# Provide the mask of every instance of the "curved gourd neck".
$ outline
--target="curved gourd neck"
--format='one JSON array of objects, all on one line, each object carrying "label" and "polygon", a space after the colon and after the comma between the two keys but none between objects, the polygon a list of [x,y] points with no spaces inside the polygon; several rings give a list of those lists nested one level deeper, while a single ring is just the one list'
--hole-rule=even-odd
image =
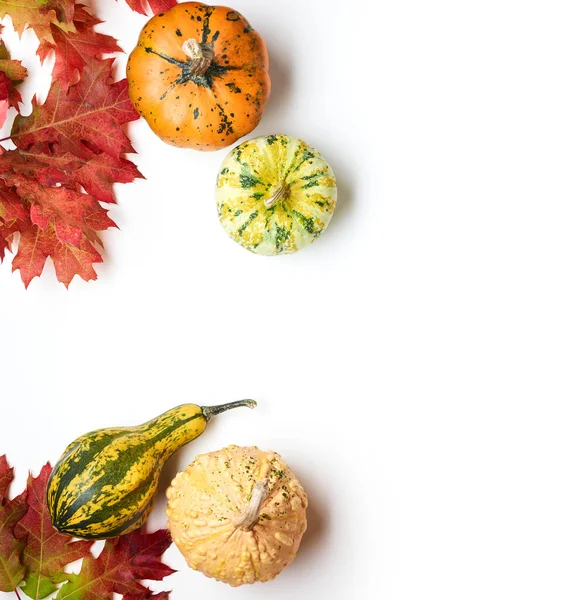
[{"label": "curved gourd neck", "polygon": [[200,435],[205,429],[207,422],[199,406],[191,404],[185,404],[169,410],[136,428],[137,433],[142,436],[142,444],[151,444],[157,447],[158,460],[167,460],[174,452]]},{"label": "curved gourd neck", "polygon": [[181,447],[202,434],[207,424],[213,416],[234,408],[245,406],[252,408],[257,404],[252,400],[243,400],[216,406],[203,407],[193,404],[184,404],[167,411],[137,428],[143,437],[142,442],[156,445],[158,452],[158,458],[165,460]]}]

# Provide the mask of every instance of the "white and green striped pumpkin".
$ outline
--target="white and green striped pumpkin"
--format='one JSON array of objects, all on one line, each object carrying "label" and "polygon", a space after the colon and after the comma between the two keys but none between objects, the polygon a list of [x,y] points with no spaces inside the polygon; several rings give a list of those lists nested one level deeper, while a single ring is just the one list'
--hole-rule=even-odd
[{"label": "white and green striped pumpkin", "polygon": [[327,227],[334,212],[337,196],[336,180],[332,169],[321,155],[302,140],[285,135],[270,135],[252,139],[233,149],[222,164],[217,181],[216,197],[219,217],[223,227],[230,237],[252,252],[263,255],[275,255],[295,252],[316,240]]}]

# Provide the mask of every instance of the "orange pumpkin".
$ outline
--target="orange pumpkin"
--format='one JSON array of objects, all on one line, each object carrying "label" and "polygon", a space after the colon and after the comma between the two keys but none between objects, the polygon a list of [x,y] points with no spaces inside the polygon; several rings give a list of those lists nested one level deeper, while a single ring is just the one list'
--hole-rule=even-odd
[{"label": "orange pumpkin", "polygon": [[128,58],[127,73],[130,98],[135,108],[146,120],[154,132],[167,143],[182,147],[190,147],[201,150],[216,150],[230,145],[253,130],[261,119],[270,91],[270,80],[268,74],[268,57],[264,41],[238,12],[226,7],[210,6],[196,2],[185,2],[151,18],[142,30],[136,47]]}]

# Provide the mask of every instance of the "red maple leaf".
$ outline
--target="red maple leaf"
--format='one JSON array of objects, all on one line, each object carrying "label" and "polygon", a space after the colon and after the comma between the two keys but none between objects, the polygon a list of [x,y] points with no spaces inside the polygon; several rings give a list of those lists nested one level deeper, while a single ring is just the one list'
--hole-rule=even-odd
[{"label": "red maple leaf", "polygon": [[13,479],[13,470],[9,466],[5,456],[0,456],[0,591],[7,592],[14,591],[25,575],[25,567],[21,561],[21,557],[24,544],[15,537],[14,530],[16,524],[27,511],[26,491],[11,501],[7,497],[8,490]]},{"label": "red maple leaf", "polygon": [[24,517],[17,524],[15,530],[16,537],[26,544],[22,557],[22,562],[27,570],[25,586],[21,589],[33,599],[44,598],[57,589],[57,584],[67,579],[68,575],[63,572],[65,566],[75,561],[90,555],[90,549],[93,543],[89,541],[74,541],[70,536],[60,533],[53,527],[46,503],[46,488],[51,469],[50,464],[45,464],[37,478],[29,477],[27,487],[28,510]]},{"label": "red maple leaf", "polygon": [[138,530],[123,536],[107,541],[100,555],[96,558],[90,555],[84,559],[80,573],[69,577],[69,582],[63,585],[55,600],[94,600],[111,597],[112,593],[122,594],[126,598],[141,600],[164,600],[168,597],[166,592],[154,595],[138,581],[139,579],[152,580],[161,580],[175,571],[161,562],[160,558],[172,542],[167,530],[161,530],[151,534],[146,534]]}]

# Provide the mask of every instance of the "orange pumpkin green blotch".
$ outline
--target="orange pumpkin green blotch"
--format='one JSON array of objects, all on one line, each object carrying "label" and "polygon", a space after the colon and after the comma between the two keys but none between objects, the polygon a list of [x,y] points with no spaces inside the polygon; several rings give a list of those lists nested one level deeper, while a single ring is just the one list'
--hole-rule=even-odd
[{"label": "orange pumpkin green blotch", "polygon": [[[251,131],[259,122],[269,95],[268,57],[264,42],[240,14],[234,22],[227,19],[228,8],[213,7],[197,2],[186,2],[150,19],[142,31],[136,47],[129,57],[127,74],[130,96],[136,109],[148,122],[153,131],[165,141],[174,145],[212,151],[227,146]],[[183,48],[190,39],[197,44],[205,70],[196,71],[199,63]]]}]

